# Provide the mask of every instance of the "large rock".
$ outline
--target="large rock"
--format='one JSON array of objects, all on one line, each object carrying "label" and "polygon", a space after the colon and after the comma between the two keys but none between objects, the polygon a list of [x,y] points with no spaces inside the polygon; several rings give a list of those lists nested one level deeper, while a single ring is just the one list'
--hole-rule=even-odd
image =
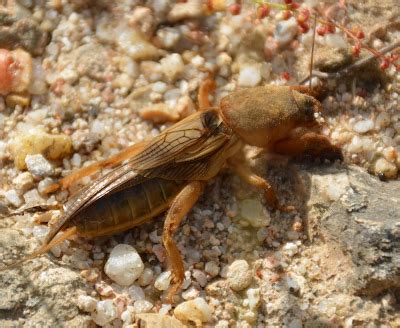
[{"label": "large rock", "polygon": [[317,167],[307,171],[311,183],[308,218],[308,233],[311,238],[317,237],[322,239],[324,243],[333,249],[338,246],[344,254],[348,256],[353,264],[353,273],[346,277],[347,283],[345,287],[360,295],[374,296],[390,289],[400,287],[400,181],[381,182],[358,167]]},{"label": "large rock", "polygon": [[[0,273],[0,327],[27,327],[31,326],[50,327],[90,327],[90,317],[81,313],[77,304],[78,295],[88,288],[87,283],[80,277],[79,273],[65,267],[55,266],[45,257],[41,257],[11,270],[6,270]],[[13,229],[0,229],[0,256],[2,260],[10,258],[10,252],[18,258],[32,251],[32,243],[24,237],[22,233]]]}]

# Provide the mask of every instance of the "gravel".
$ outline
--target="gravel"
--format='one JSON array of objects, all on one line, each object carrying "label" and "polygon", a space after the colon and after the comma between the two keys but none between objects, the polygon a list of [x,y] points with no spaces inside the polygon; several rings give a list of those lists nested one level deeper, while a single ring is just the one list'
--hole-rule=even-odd
[{"label": "gravel", "polygon": [[[397,242],[396,212],[382,211],[371,192],[362,194],[351,173],[355,165],[385,180],[397,180],[400,167],[399,75],[392,66],[383,72],[371,64],[345,79],[327,81],[323,107],[324,133],[343,149],[345,166],[317,164],[322,174],[312,173],[310,167],[265,156],[253,149],[244,150],[250,165],[276,189],[280,202],[296,205],[296,213],[271,212],[258,192],[242,182],[233,174],[223,174],[210,181],[203,196],[183,221],[174,237],[183,256],[186,277],[173,305],[165,304],[165,294],[172,280],[162,242],[163,215],[150,223],[117,235],[90,240],[78,237],[51,249],[56,260],[44,256],[27,263],[22,270],[7,270],[0,276],[2,307],[0,326],[56,326],[87,327],[90,319],[100,326],[115,327],[140,325],[182,327],[178,319],[207,327],[299,327],[315,324],[395,327],[400,325],[396,312],[396,266],[394,249]],[[83,185],[90,183],[92,178],[86,177],[67,190],[46,194],[46,187],[75,170],[107,158],[133,144],[157,134],[195,111],[200,83],[210,76],[216,81],[216,90],[208,98],[214,107],[223,96],[237,89],[267,84],[294,85],[308,73],[312,32],[301,34],[295,17],[285,20],[274,10],[263,20],[256,19],[253,4],[243,2],[241,14],[231,15],[223,1],[210,1],[219,12],[211,12],[198,0],[173,2],[162,0],[142,2],[122,0],[118,2],[56,1],[43,2],[15,1],[5,8],[0,20],[0,74],[5,78],[0,81],[0,211],[6,213],[25,205],[63,203]],[[346,3],[346,10],[324,4],[324,10],[337,20],[363,26],[372,46],[381,47],[398,40],[398,27],[390,25],[370,34],[369,27],[400,16],[399,7],[385,0],[378,6],[356,2]],[[3,257],[18,259],[39,245],[48,229],[34,220],[57,217],[52,212],[43,216],[29,214],[1,219],[0,250]],[[324,71],[336,71],[353,60],[347,38],[339,31],[316,38],[315,68]],[[396,194],[390,181],[373,188],[388,195],[382,196],[394,209]],[[344,208],[333,219],[324,210],[343,203]],[[7,61],[10,57],[17,62],[15,74],[10,76]],[[315,189],[323,200],[313,205]],[[321,234],[334,238],[333,242],[320,238]],[[379,220],[388,220],[384,229]]]}]

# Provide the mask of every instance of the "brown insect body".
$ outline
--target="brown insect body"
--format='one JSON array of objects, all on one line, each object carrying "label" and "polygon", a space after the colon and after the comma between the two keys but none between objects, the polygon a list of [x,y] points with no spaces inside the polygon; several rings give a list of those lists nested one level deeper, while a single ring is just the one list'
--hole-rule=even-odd
[{"label": "brown insect body", "polygon": [[[98,168],[119,165],[107,174],[80,191],[64,205],[64,214],[50,230],[42,247],[28,258],[33,258],[44,253],[57,244],[75,234],[87,237],[93,237],[121,232],[144,223],[169,208],[164,225],[163,240],[174,277],[174,284],[170,291],[170,297],[176,292],[183,280],[183,262],[172,237],[182,219],[190,210],[201,194],[206,181],[216,176],[223,166],[228,166],[238,173],[245,181],[264,190],[267,203],[271,206],[283,210],[291,210],[290,206],[280,206],[272,188],[267,181],[251,172],[237,155],[241,153],[242,145],[249,144],[290,155],[312,150],[315,144],[318,151],[325,150],[337,152],[326,137],[315,133],[304,133],[303,128],[318,127],[313,114],[321,110],[321,104],[311,96],[297,91],[292,87],[263,86],[237,91],[223,98],[219,107],[197,112],[172,126],[153,139],[134,146],[107,160],[99,163],[91,168],[85,168],[60,181],[63,188]],[[63,229],[67,231],[56,240],[56,234]],[[203,99],[201,108],[207,107],[209,100]]]}]

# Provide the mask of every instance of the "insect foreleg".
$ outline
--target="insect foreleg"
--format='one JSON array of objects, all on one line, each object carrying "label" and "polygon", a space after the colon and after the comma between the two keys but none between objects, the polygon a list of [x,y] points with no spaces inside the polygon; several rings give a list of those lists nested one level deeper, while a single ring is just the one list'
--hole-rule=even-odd
[{"label": "insect foreleg", "polygon": [[343,160],[343,155],[340,148],[332,144],[330,140],[327,136],[311,131],[303,132],[305,131],[299,131],[299,133],[295,133],[289,138],[275,143],[274,148],[274,152],[292,157],[303,156],[305,155],[314,158],[333,160]]},{"label": "insect foreleg", "polygon": [[267,204],[274,209],[276,209],[285,212],[290,212],[296,209],[292,206],[286,205],[287,206],[280,205],[275,192],[272,186],[268,182],[268,181],[252,172],[247,166],[239,162],[235,162],[231,161],[233,162],[229,162],[229,166],[246,182],[256,187],[264,189],[264,194]]},{"label": "insect foreleg", "polygon": [[167,214],[163,231],[163,243],[167,253],[167,256],[173,277],[173,284],[170,289],[167,298],[171,302],[174,295],[180,287],[183,282],[184,276],[184,270],[183,261],[180,253],[173,238],[173,234],[175,233],[180,223],[196,202],[204,190],[205,182],[201,181],[192,181],[187,184],[174,199]]},{"label": "insect foreleg", "polygon": [[209,77],[201,83],[199,88],[198,95],[198,110],[201,111],[211,108],[212,106],[208,98],[210,93],[214,92],[216,85],[215,81]]}]

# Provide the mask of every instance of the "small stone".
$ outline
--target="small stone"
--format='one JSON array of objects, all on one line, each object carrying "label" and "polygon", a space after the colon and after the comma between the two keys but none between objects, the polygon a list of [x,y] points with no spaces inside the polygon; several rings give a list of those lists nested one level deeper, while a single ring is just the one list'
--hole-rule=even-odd
[{"label": "small stone", "polygon": [[205,271],[212,277],[213,277],[217,276],[220,270],[220,269],[219,265],[215,262],[214,261],[210,261],[206,263],[205,267]]},{"label": "small stone", "polygon": [[90,296],[86,295],[80,295],[78,298],[78,307],[83,311],[88,312],[92,312],[96,309],[97,301],[97,300]]},{"label": "small stone", "polygon": [[94,322],[98,325],[103,326],[115,319],[117,316],[117,312],[112,301],[110,300],[104,300],[106,301],[101,301],[97,302],[95,310],[92,313],[92,318]]},{"label": "small stone", "polygon": [[26,204],[30,206],[34,206],[43,204],[45,201],[40,195],[37,189],[32,189],[28,191],[23,195]]},{"label": "small stone", "polygon": [[167,272],[162,272],[157,278],[154,284],[154,287],[159,290],[162,291],[167,290],[170,284],[171,278],[171,272],[169,271],[165,271]]},{"label": "small stone", "polygon": [[133,306],[133,311],[136,313],[144,313],[148,312],[153,308],[153,304],[148,301],[144,300],[139,300],[135,302]]},{"label": "small stone", "polygon": [[249,266],[246,260],[236,260],[229,266],[227,274],[227,278],[229,286],[235,291],[240,291],[246,288],[251,284],[253,275],[252,270],[250,270]]},{"label": "small stone", "polygon": [[129,287],[128,292],[129,295],[133,302],[134,301],[143,300],[145,299],[145,295],[143,290],[141,287],[133,285],[134,286]]},{"label": "small stone", "polygon": [[280,46],[283,46],[289,43],[297,35],[298,31],[298,25],[296,19],[293,17],[289,18],[291,19],[279,21],[276,26],[275,32],[274,33],[274,37]]},{"label": "small stone", "polygon": [[22,192],[23,192],[33,187],[33,182],[34,182],[32,174],[29,172],[23,172],[13,179],[13,183],[18,190]]},{"label": "small stone", "polygon": [[390,179],[395,178],[396,178],[398,171],[396,165],[386,160],[386,159],[382,157],[377,160],[376,161],[374,165],[374,172],[377,174],[384,174],[385,177]]},{"label": "small stone", "polygon": [[133,306],[129,305],[128,305],[126,310],[125,311],[121,313],[121,319],[124,323],[124,326],[132,323],[133,315],[134,311]]},{"label": "small stone", "polygon": [[144,267],[143,263],[139,255],[136,250],[132,246],[124,244],[119,244],[114,247],[110,254],[109,258],[104,268],[106,274],[114,281],[118,284],[122,286],[129,286],[142,274]]},{"label": "small stone", "polygon": [[60,134],[58,135],[51,135],[39,130],[32,130],[28,132],[18,134],[10,143],[9,149],[15,164],[18,169],[21,170],[26,168],[25,157],[30,154],[41,154],[48,159],[53,160],[59,160],[69,155],[72,151],[72,141],[69,136]]},{"label": "small stone", "polygon": [[140,286],[146,286],[152,283],[154,279],[154,275],[153,271],[149,268],[145,268],[142,273],[138,280],[138,282]]},{"label": "small stone", "polygon": [[34,175],[34,176],[43,177],[49,176],[53,174],[54,173],[54,169],[52,165],[48,162],[44,156],[40,154],[35,154],[37,155],[28,155],[25,157],[25,161],[28,171]]},{"label": "small stone", "polygon": [[377,130],[387,127],[390,123],[391,119],[390,115],[386,112],[382,112],[376,117],[375,121],[375,125]]},{"label": "small stone", "polygon": [[249,288],[246,292],[247,298],[249,302],[248,304],[250,309],[251,310],[255,311],[260,304],[260,289],[258,288]]},{"label": "small stone", "polygon": [[20,207],[23,203],[22,199],[21,198],[18,194],[16,190],[12,189],[10,189],[4,193],[6,199],[9,203],[15,207]]},{"label": "small stone", "polygon": [[182,298],[185,300],[194,299],[199,296],[200,292],[196,288],[192,287],[182,292]]},{"label": "small stone", "polygon": [[201,327],[203,323],[211,321],[212,317],[212,312],[213,312],[212,308],[208,305],[204,299],[199,297],[193,300],[191,300],[181,303],[175,308],[174,313],[175,317],[183,321],[190,321],[195,322],[196,326]]},{"label": "small stone", "polygon": [[284,245],[283,250],[285,253],[286,254],[291,257],[295,255],[298,251],[298,247],[295,243],[291,242],[289,242]]},{"label": "small stone", "polygon": [[177,22],[185,19],[202,17],[203,13],[203,8],[202,1],[198,0],[190,0],[186,2],[184,2],[176,3],[172,8],[167,17],[170,22]]},{"label": "small stone", "polygon": [[364,120],[358,122],[353,126],[353,130],[358,133],[365,133],[373,129],[374,127],[374,122],[371,120]]},{"label": "small stone", "polygon": [[241,67],[238,79],[238,85],[242,87],[252,87],[258,85],[261,81],[261,72],[259,67],[255,65],[247,65],[242,67]]},{"label": "small stone", "polygon": [[202,287],[204,287],[207,283],[207,278],[205,274],[200,270],[194,269],[192,275],[200,285]]},{"label": "small stone", "polygon": [[246,199],[241,201],[239,205],[241,215],[245,220],[249,222],[251,226],[257,228],[264,227],[269,225],[271,219],[269,215],[265,210],[260,200],[256,199]]},{"label": "small stone", "polygon": [[160,62],[162,71],[168,80],[172,82],[176,80],[183,72],[185,67],[182,59],[181,55],[177,53],[173,53],[161,59]]}]

